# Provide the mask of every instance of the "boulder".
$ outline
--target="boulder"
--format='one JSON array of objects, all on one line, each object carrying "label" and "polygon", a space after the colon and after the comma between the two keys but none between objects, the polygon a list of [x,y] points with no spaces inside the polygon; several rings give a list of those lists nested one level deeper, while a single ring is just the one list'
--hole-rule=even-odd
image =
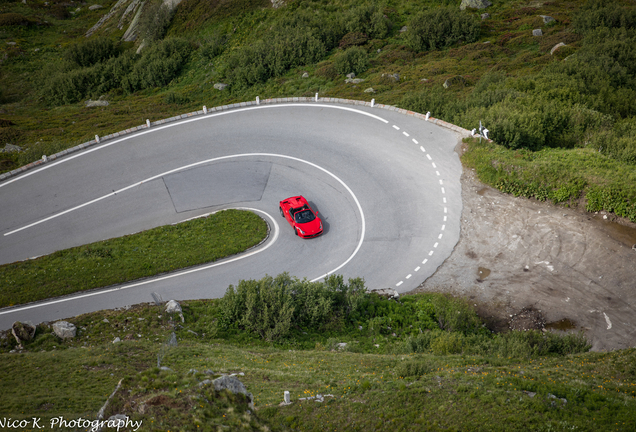
[{"label": "boulder", "polygon": [[175,300],[171,300],[166,303],[165,311],[168,313],[182,313],[182,309],[179,303]]},{"label": "boulder", "polygon": [[358,78],[347,78],[345,81],[345,83],[359,84],[360,83],[366,80]]},{"label": "boulder", "polygon": [[26,342],[32,340],[35,335],[36,328],[31,321],[27,321],[23,322],[17,321],[12,324],[12,333],[18,344],[20,349],[22,348],[22,342]]},{"label": "boulder", "polygon": [[482,21],[490,18],[490,14],[489,13],[485,13],[481,15],[481,17]]},{"label": "boulder", "polygon": [[350,74],[346,74],[346,78],[349,79],[354,79],[356,75],[355,73],[348,73]]},{"label": "boulder", "polygon": [[535,36],[542,36],[543,34],[542,30],[540,29],[534,29],[532,33],[534,37]]},{"label": "boulder", "polygon": [[98,107],[109,106],[109,101],[105,100],[105,96],[102,95],[98,100],[94,101],[90,99],[89,100],[85,102],[85,106],[88,107]]},{"label": "boulder", "polygon": [[305,71],[302,75],[302,78],[309,78],[309,74],[306,72]]},{"label": "boulder", "polygon": [[466,8],[475,9],[483,9],[488,7],[492,5],[491,1],[485,0],[462,0],[461,4],[460,5],[460,10],[465,10]]},{"label": "boulder", "polygon": [[363,91],[366,93],[375,93],[375,90],[371,87],[368,88]]},{"label": "boulder", "polygon": [[405,32],[409,29],[408,28],[407,26],[403,26],[399,31],[401,33]]},{"label": "boulder", "polygon": [[448,79],[444,82],[443,87],[445,88],[449,88],[452,86],[458,86],[456,85],[464,86],[467,84],[466,79],[459,75]]},{"label": "boulder", "polygon": [[400,81],[400,76],[398,73],[395,73],[391,74],[382,74],[382,78],[386,77],[396,82]]},{"label": "boulder", "polygon": [[548,24],[556,21],[553,17],[545,15],[540,15],[540,16],[543,20],[544,24]]},{"label": "boulder", "polygon": [[566,44],[562,42],[560,42],[553,47],[550,52],[551,55],[560,48],[564,46],[566,46]]},{"label": "boulder", "polygon": [[228,85],[223,83],[215,83],[214,86],[214,88],[221,91],[225,89]]},{"label": "boulder", "polygon": [[285,1],[283,0],[271,0],[272,8],[277,9],[285,4]]},{"label": "boulder", "polygon": [[223,376],[212,381],[215,391],[227,390],[234,394],[242,394],[248,397],[249,401],[249,405],[251,409],[254,409],[253,401],[253,397],[251,393],[249,393],[244,385],[240,380],[235,377],[231,376]]},{"label": "boulder", "polygon": [[8,143],[7,143],[4,148],[5,149],[0,149],[0,152],[8,152],[6,153],[13,152],[18,152],[22,151],[22,148],[16,145],[15,145]]},{"label": "boulder", "polygon": [[88,7],[89,10],[94,10],[99,9],[103,7],[102,5],[95,4]]},{"label": "boulder", "polygon": [[54,332],[59,338],[63,339],[70,338],[75,338],[77,329],[75,325],[69,322],[65,321],[59,321],[52,324],[52,328]]}]

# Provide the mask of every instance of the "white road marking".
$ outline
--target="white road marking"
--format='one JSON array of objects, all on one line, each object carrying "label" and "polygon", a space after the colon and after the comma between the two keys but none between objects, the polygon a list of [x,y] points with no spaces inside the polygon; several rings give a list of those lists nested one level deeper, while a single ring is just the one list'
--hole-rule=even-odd
[{"label": "white road marking", "polygon": [[393,128],[397,130],[401,130],[400,129],[397,125],[393,125]]},{"label": "white road marking", "polygon": [[417,140],[416,139],[412,139],[412,140],[415,144],[419,144]]},{"label": "white road marking", "polygon": [[217,113],[212,113],[166,124],[152,127],[144,130],[129,134],[123,137],[107,143],[81,151],[76,154],[64,157],[58,161],[48,163],[37,169],[31,170],[12,179],[0,183],[0,188],[60,164],[91,153],[139,136],[160,131],[164,129],[179,126],[187,123],[204,120],[220,116],[261,109],[270,109],[294,106],[327,108],[343,110],[353,112],[373,118],[387,124],[389,121],[373,114],[353,108],[315,103],[310,104],[306,103],[288,103],[286,104],[264,105],[251,107],[232,109]]},{"label": "white road marking", "polygon": [[[444,207],[444,213],[447,213],[447,207]],[[444,220],[446,221],[446,216]]]},{"label": "white road marking", "polygon": [[432,164],[433,168],[437,168],[435,163],[433,162]]},{"label": "white road marking", "polygon": [[399,286],[403,284],[403,281],[399,281],[396,285],[397,286]]},{"label": "white road marking", "polygon": [[434,253],[434,251],[430,251],[429,254],[429,256],[432,256]]},{"label": "white road marking", "polygon": [[442,226],[441,230],[444,231],[445,229],[445,225],[442,225]]},{"label": "white road marking", "polygon": [[438,237],[438,239],[441,239],[443,236],[444,235],[440,233]]},{"label": "white road marking", "polygon": [[444,195],[445,193],[445,188],[443,187],[442,186],[441,190]]},{"label": "white road marking", "polygon": [[406,279],[409,279],[412,275],[413,274],[408,274],[406,277]]},{"label": "white road marking", "polygon": [[114,288],[86,293],[33,304],[25,306],[12,308],[4,311],[0,311],[0,315],[3,315],[54,304],[62,303],[68,301],[119,291],[164,280],[170,279],[205,270],[244,259],[262,252],[266,250],[276,242],[279,236],[279,226],[274,218],[266,212],[257,209],[238,207],[237,209],[253,211],[261,213],[265,215],[272,221],[274,228],[274,233],[272,238],[267,242],[265,247],[247,253],[243,255],[216,263],[188,270],[167,275],[162,277],[144,280],[140,282],[119,286]]},{"label": "white road marking", "polygon": [[612,324],[607,314],[605,313],[602,314],[604,315],[607,325],[607,330],[608,330],[612,328]]},{"label": "white road marking", "polygon": [[443,202],[446,203],[447,203],[446,197],[443,197]]},{"label": "white road marking", "polygon": [[421,151],[425,153],[426,153],[426,151],[421,145],[420,147]]},{"label": "white road marking", "polygon": [[432,159],[430,155],[431,154],[426,154],[426,155],[429,160],[433,160]]},{"label": "white road marking", "polygon": [[439,171],[436,171],[436,175],[439,176],[440,176],[440,175]]},{"label": "white road marking", "polygon": [[403,134],[407,137],[411,136],[407,133],[408,132],[403,131]]},{"label": "white road marking", "polygon": [[440,185],[443,185],[443,181],[441,178],[439,181]]},{"label": "white road marking", "polygon": [[444,219],[443,219],[445,223],[447,220],[447,216],[444,216]]},{"label": "white road marking", "polygon": [[417,271],[415,272],[420,271],[418,270],[422,267],[419,266],[415,268],[414,271]]},{"label": "white road marking", "polygon": [[437,241],[435,244],[434,242],[434,248],[437,248],[439,244]]},{"label": "white road marking", "polygon": [[426,264],[426,263],[428,260],[429,259],[424,259],[422,263],[422,264]]}]

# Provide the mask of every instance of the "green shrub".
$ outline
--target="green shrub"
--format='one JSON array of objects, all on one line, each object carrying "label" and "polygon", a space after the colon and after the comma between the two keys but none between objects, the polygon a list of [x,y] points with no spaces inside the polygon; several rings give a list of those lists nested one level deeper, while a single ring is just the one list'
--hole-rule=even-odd
[{"label": "green shrub", "polygon": [[32,19],[17,13],[4,13],[0,15],[0,27],[11,26],[32,26],[38,24],[38,22]]},{"label": "green shrub", "polygon": [[64,55],[65,59],[75,64],[80,67],[89,67],[109,59],[117,56],[118,52],[116,47],[112,40],[99,37],[94,39],[90,39],[73,45],[68,48]]},{"label": "green shrub", "polygon": [[444,7],[422,12],[416,15],[410,22],[404,36],[407,44],[415,51],[424,51],[448,48],[458,42],[472,43],[478,39],[480,31],[480,20],[473,14],[458,11],[454,8],[447,7]]},{"label": "green shrub", "polygon": [[344,49],[365,44],[368,40],[368,36],[363,33],[359,32],[350,32],[343,37],[339,43],[339,48]]},{"label": "green shrub", "polygon": [[443,332],[438,335],[438,337],[431,341],[430,347],[433,354],[437,355],[441,355],[458,354],[462,353],[464,343],[463,340],[462,334],[458,333],[450,332]]},{"label": "green shrub", "polygon": [[601,27],[610,28],[636,28],[636,10],[621,7],[616,1],[608,0],[588,0],[575,16],[573,21],[574,27],[579,33],[587,32]]},{"label": "green shrub", "polygon": [[332,80],[336,78],[338,74],[332,62],[325,62],[324,64],[320,64],[315,73],[316,76],[322,77],[327,79]]},{"label": "green shrub", "polygon": [[150,47],[144,51],[141,57],[134,65],[131,71],[122,80],[122,86],[124,90],[130,93],[143,89],[155,87],[162,87],[168,84],[179,75],[180,71],[188,60],[191,49],[189,44],[186,40],[178,38],[170,38]]},{"label": "green shrub", "polygon": [[369,60],[367,52],[363,48],[357,47],[352,47],[336,55],[334,61],[334,68],[339,74],[344,75],[351,73],[359,74],[367,70],[369,66]]},{"label": "green shrub", "polygon": [[210,37],[208,37],[200,48],[200,52],[201,56],[209,60],[213,59],[218,56],[224,51],[226,42],[228,38],[217,33]]},{"label": "green shrub", "polygon": [[410,361],[404,362],[400,364],[396,371],[396,375],[402,377],[413,377],[425,375],[433,370],[433,368],[429,362],[425,360],[420,360],[418,361]]},{"label": "green shrub", "polygon": [[345,17],[347,31],[351,33],[363,33],[374,39],[380,39],[386,37],[391,29],[392,25],[379,6],[371,3],[365,3],[349,10]]},{"label": "green shrub", "polygon": [[190,98],[181,94],[172,92],[170,92],[164,96],[164,102],[168,104],[172,104],[181,105],[191,102]]}]

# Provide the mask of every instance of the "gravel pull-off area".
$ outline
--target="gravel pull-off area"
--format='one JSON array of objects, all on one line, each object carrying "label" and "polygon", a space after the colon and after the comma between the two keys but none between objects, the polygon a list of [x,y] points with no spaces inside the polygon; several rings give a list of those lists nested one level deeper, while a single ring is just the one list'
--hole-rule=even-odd
[{"label": "gravel pull-off area", "polygon": [[636,225],[609,215],[585,213],[581,208],[569,208],[504,194],[479,182],[472,170],[465,168],[462,177],[462,195],[463,205],[461,237],[452,254],[439,269],[413,292],[442,291],[466,297],[477,306],[478,313],[488,321],[491,329],[544,329],[548,331],[583,331],[593,345],[591,350],[598,351],[636,347]]}]

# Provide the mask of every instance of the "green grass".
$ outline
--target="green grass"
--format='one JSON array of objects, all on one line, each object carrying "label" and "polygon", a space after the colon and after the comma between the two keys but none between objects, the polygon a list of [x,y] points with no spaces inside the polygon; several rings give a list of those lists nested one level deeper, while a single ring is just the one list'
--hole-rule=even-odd
[{"label": "green grass", "polygon": [[3,287],[0,296],[0,307],[16,305],[130,281],[213,261],[241,252],[261,242],[267,236],[267,223],[253,212],[234,210],[224,210],[203,218],[196,219],[174,225],[155,228],[135,234],[59,251],[34,259],[0,266],[0,276]]},{"label": "green grass", "polygon": [[[43,421],[61,415],[68,419],[82,417],[92,419],[121,379],[123,384],[106,411],[106,416],[122,412],[144,422],[141,430],[215,430],[220,425],[251,430],[336,430],[467,430],[490,431],[608,430],[631,431],[636,427],[636,350],[527,357],[459,354],[442,356],[429,351],[416,354],[399,352],[404,335],[390,336],[377,341],[388,346],[383,353],[355,352],[355,344],[366,345],[365,339],[379,336],[360,334],[353,340],[348,331],[326,335],[308,330],[280,343],[268,343],[241,332],[223,337],[200,331],[217,317],[201,310],[213,310],[218,300],[182,302],[185,322],[166,314],[160,306],[138,305],[127,310],[92,313],[70,319],[79,328],[76,339],[60,341],[47,326],[39,325],[35,337],[20,354],[7,352],[16,348],[14,339],[0,339],[0,389],[3,395],[3,415],[17,418],[41,417]],[[256,411],[250,410],[245,399],[197,385],[203,380],[235,372],[253,395]],[[291,406],[279,406],[285,390],[291,392]],[[178,346],[168,346],[166,342],[173,330],[177,332]],[[351,349],[332,349],[333,342],[349,341]],[[331,394],[321,403],[298,399]],[[157,358],[170,370],[158,371]],[[293,342],[298,336],[307,338],[303,344]],[[112,344],[113,338],[120,337],[123,342]]]}]

